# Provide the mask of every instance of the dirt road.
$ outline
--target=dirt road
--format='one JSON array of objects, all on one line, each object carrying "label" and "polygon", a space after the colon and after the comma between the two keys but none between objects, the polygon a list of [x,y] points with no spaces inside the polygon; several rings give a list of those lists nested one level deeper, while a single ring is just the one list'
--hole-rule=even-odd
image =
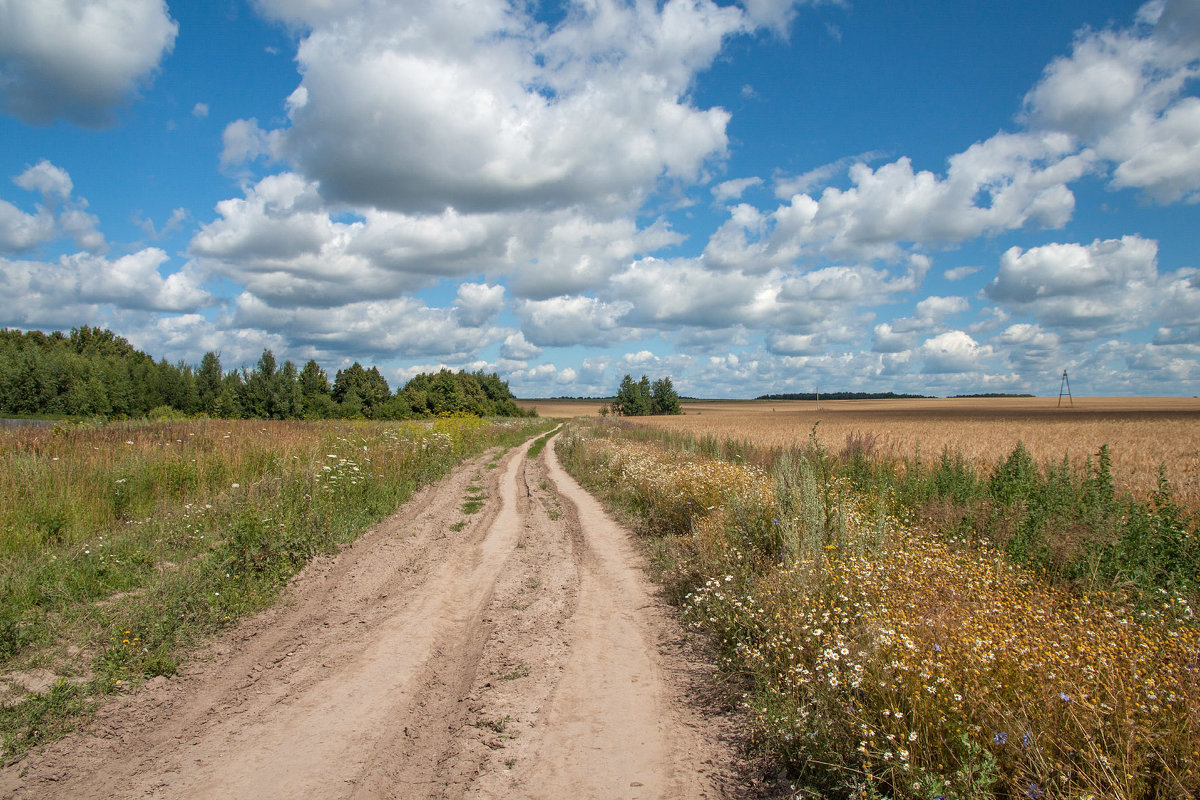
[{"label": "dirt road", "polygon": [[[105,708],[89,731],[38,750],[0,772],[0,796],[26,798],[716,798],[748,795],[728,739],[729,722],[707,709],[704,664],[690,656],[682,631],[639,570],[639,556],[626,533],[561,469],[550,446],[536,459],[526,458],[526,447],[467,463],[340,554],[314,563],[296,579],[281,605],[231,630],[172,680],[160,678]],[[470,514],[469,497],[483,504]]]}]

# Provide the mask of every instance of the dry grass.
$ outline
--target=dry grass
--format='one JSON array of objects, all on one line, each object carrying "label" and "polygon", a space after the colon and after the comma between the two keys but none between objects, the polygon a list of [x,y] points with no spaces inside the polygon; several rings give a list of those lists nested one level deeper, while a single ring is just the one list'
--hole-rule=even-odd
[{"label": "dry grass", "polygon": [[[1159,464],[1165,464],[1176,500],[1192,506],[1200,505],[1200,400],[1189,398],[1076,398],[1073,407],[1057,408],[1057,398],[965,399],[821,401],[819,410],[812,401],[700,401],[684,403],[684,416],[637,418],[637,423],[699,436],[707,434],[769,446],[788,446],[806,442],[815,423],[822,443],[833,452],[841,451],[849,438],[873,434],[876,450],[906,458],[919,451],[926,460],[938,456],[945,447],[960,451],[980,469],[989,469],[1021,440],[1036,460],[1060,461],[1064,454],[1080,465],[1107,443],[1112,453],[1112,468],[1118,488],[1144,496],[1155,489]],[[543,417],[599,416],[600,401],[529,401]]]}]

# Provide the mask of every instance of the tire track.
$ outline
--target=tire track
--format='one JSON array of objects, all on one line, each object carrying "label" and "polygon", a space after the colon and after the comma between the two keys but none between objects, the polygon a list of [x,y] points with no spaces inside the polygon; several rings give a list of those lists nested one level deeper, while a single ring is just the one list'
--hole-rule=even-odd
[{"label": "tire track", "polygon": [[[527,459],[528,443],[496,461],[480,458],[464,465],[337,556],[312,563],[293,583],[283,604],[231,630],[177,678],[157,681],[102,710],[91,730],[39,749],[0,772],[0,795],[25,798],[275,798],[310,797],[335,798],[707,798],[738,795],[726,720],[704,712],[694,695],[702,687],[705,664],[690,656],[677,623],[636,566],[641,561],[628,536],[561,468],[550,446],[539,459]],[[487,496],[482,511],[465,517],[461,504],[470,488],[480,486]]]}]

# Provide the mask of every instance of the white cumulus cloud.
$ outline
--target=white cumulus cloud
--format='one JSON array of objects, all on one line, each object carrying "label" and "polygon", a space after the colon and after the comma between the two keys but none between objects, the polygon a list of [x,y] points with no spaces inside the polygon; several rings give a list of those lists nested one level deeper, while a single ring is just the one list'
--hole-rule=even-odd
[{"label": "white cumulus cloud", "polygon": [[455,305],[457,316],[462,325],[470,327],[479,327],[493,320],[504,307],[504,286],[470,283],[459,284]]},{"label": "white cumulus cloud", "polygon": [[31,192],[37,192],[46,197],[54,197],[61,201],[69,198],[73,190],[73,182],[67,172],[46,160],[42,161],[28,168],[12,180],[16,185]]},{"label": "white cumulus cloud", "polygon": [[17,254],[24,253],[42,244],[64,237],[73,238],[79,247],[92,252],[103,252],[107,246],[103,235],[98,228],[99,220],[85,209],[89,206],[85,199],[72,196],[73,183],[67,171],[43,159],[13,178],[13,183],[26,191],[39,193],[41,201],[31,215],[13,204],[0,199],[0,254]]},{"label": "white cumulus cloud", "polygon": [[1111,184],[1117,188],[1138,188],[1161,203],[1200,200],[1200,100],[1188,92],[1200,71],[1200,14],[1194,0],[1170,0],[1145,4],[1136,25],[1124,30],[1082,31],[1068,55],[1054,60],[1025,99],[1025,116],[1034,126],[1068,132],[1092,148],[1101,157],[1115,165]]},{"label": "white cumulus cloud", "polygon": [[752,9],[681,0],[660,4],[605,1],[573,5],[565,19],[551,28],[538,22],[521,5],[497,0],[479,0],[465,14],[459,6],[428,0],[399,5],[381,0],[355,2],[262,0],[262,11],[306,28],[296,55],[304,79],[288,102],[289,126],[263,135],[248,121],[228,132],[223,160],[229,165],[273,151],[269,135],[281,134],[279,152],[333,200],[403,212],[438,212],[449,206],[463,212],[585,205],[630,210],[661,180],[695,181],[708,163],[726,155],[728,113],[720,108],[699,108],[688,98],[692,82],[716,58],[726,38],[785,21],[794,3],[758,1]]},{"label": "white cumulus cloud", "polygon": [[992,347],[982,346],[967,333],[957,330],[951,330],[924,341],[918,350],[923,362],[924,373],[940,374],[978,372],[985,368],[985,359],[992,355]]},{"label": "white cumulus cloud", "polygon": [[384,300],[354,302],[331,308],[297,307],[276,307],[245,291],[237,299],[231,324],[236,327],[254,330],[285,330],[292,344],[306,347],[325,358],[333,356],[350,356],[375,360],[399,357],[434,357],[452,360],[466,360],[480,349],[498,338],[500,332],[487,328],[463,326],[452,309],[429,307],[415,298],[407,297]]},{"label": "white cumulus cloud", "polygon": [[538,347],[581,345],[603,346],[624,340],[641,338],[643,332],[629,328],[623,320],[633,306],[626,302],[607,302],[586,296],[565,296],[542,300],[525,300],[517,304],[515,311],[522,324],[522,330],[527,340]]},{"label": "white cumulus cloud", "polygon": [[1031,314],[1043,324],[1069,331],[1074,336],[1089,336],[1097,333],[1127,330],[1144,325],[1152,310],[1152,300],[1157,280],[1157,242],[1136,236],[1125,236],[1120,239],[1096,240],[1090,244],[1056,243],[1027,249],[1012,247],[1003,254],[997,276],[985,289],[987,296],[1017,311]]},{"label": "white cumulus cloud", "polygon": [[95,314],[88,309],[107,308],[117,310],[172,312],[192,311],[211,304],[213,298],[201,287],[199,276],[193,271],[184,269],[164,277],[159,270],[168,260],[167,254],[158,248],[147,248],[112,260],[85,252],[63,256],[54,262],[0,260],[0,283],[6,296],[22,297],[21,304],[10,304],[3,323],[25,327],[46,327],[54,325],[65,315],[78,314],[76,321],[91,318]]},{"label": "white cumulus cloud", "polygon": [[152,77],[162,57],[172,49],[178,29],[163,0],[0,0],[0,108],[28,123],[47,124],[59,118],[89,126],[111,123],[115,108]]}]

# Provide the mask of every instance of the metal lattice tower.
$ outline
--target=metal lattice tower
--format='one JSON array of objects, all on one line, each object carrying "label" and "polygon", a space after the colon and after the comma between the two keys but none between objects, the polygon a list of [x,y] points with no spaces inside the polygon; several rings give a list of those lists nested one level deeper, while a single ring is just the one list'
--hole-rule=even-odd
[{"label": "metal lattice tower", "polygon": [[1062,403],[1062,399],[1064,392],[1068,398],[1070,407],[1073,407],[1073,398],[1071,393],[1067,371],[1064,369],[1060,386],[1060,391],[1058,399],[1058,407],[1061,407]]}]

